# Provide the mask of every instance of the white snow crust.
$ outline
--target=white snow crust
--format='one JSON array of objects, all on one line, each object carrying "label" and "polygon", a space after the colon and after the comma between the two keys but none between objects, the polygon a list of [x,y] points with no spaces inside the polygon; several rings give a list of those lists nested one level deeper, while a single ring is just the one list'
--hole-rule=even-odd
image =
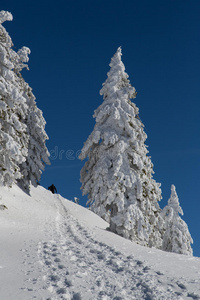
[{"label": "white snow crust", "polygon": [[124,300],[143,299],[200,299],[200,258],[166,252],[153,248],[148,248],[137,244],[106,230],[109,224],[87,209],[63,198],[59,195],[54,195],[42,187],[31,187],[31,196],[26,195],[19,187],[14,185],[11,189],[0,187],[0,237],[1,244],[0,251],[0,299],[12,300],[43,299],[71,299],[76,300],[83,299],[87,300],[102,299]]}]

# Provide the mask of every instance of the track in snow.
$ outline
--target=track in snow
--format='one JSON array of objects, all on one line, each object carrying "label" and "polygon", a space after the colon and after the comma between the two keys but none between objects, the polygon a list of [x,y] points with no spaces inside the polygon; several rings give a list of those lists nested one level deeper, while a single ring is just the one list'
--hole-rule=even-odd
[{"label": "track in snow", "polygon": [[[52,235],[50,239],[39,243],[38,248],[39,261],[42,266],[41,278],[42,282],[41,289],[48,291],[49,297],[41,298],[47,300],[65,299],[78,300],[82,299],[87,300],[125,300],[144,299],[148,300],[193,299],[200,299],[200,296],[188,292],[187,288],[184,282],[177,282],[177,280],[168,278],[160,272],[155,272],[150,266],[145,266],[143,262],[134,259],[134,256],[126,256],[107,245],[97,240],[92,232],[84,227],[73,217],[68,213],[59,195],[55,196],[55,204],[57,211],[57,215],[55,220],[51,220],[46,226],[51,226],[52,230]],[[49,235],[49,228],[47,232]]]}]

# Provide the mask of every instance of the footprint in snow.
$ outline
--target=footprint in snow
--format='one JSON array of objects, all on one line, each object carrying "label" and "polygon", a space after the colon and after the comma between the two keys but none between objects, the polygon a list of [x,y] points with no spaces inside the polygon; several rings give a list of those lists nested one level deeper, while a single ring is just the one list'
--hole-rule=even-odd
[{"label": "footprint in snow", "polygon": [[59,264],[61,265],[58,265],[59,270],[60,269],[64,269],[65,267],[66,266]]},{"label": "footprint in snow", "polygon": [[55,258],[54,262],[61,262],[61,259],[59,258]]},{"label": "footprint in snow", "polygon": [[80,293],[74,293],[72,299],[70,300],[81,300],[82,298]]},{"label": "footprint in snow", "polygon": [[113,255],[114,254],[116,256],[118,256],[122,254],[118,251],[114,251]]},{"label": "footprint in snow", "polygon": [[66,287],[71,287],[73,285],[71,280],[65,279],[64,283]]},{"label": "footprint in snow", "polygon": [[143,262],[138,260],[136,263],[136,264],[140,266],[143,265]]},{"label": "footprint in snow", "polygon": [[147,266],[145,267],[144,267],[143,271],[145,272],[149,272],[147,271],[151,270],[151,268]]},{"label": "footprint in snow", "polygon": [[130,260],[134,259],[134,256],[132,255],[130,255],[126,257],[128,258],[126,259]]},{"label": "footprint in snow", "polygon": [[48,249],[48,244],[45,242],[43,245],[44,250],[45,249]]},{"label": "footprint in snow", "polygon": [[196,300],[196,299],[200,299],[200,296],[196,294],[193,292],[192,293],[188,293],[187,296],[188,297],[192,298]]},{"label": "footprint in snow", "polygon": [[90,249],[90,253],[96,253],[98,251],[95,249]]},{"label": "footprint in snow", "polygon": [[182,289],[186,289],[186,286],[184,284],[177,282],[177,285]]},{"label": "footprint in snow", "polygon": [[84,243],[77,237],[74,238],[75,242],[78,242],[76,243],[80,244]]},{"label": "footprint in snow", "polygon": [[106,258],[105,254],[101,253],[100,252],[97,256],[98,260],[104,260]]},{"label": "footprint in snow", "polygon": [[162,272],[158,271],[155,273],[158,275],[164,275]]},{"label": "footprint in snow", "polygon": [[46,259],[45,263],[48,267],[49,266],[51,265],[51,261],[47,260]]},{"label": "footprint in snow", "polygon": [[65,294],[66,292],[66,288],[59,288],[56,292],[58,293],[56,294],[62,295],[60,294]]},{"label": "footprint in snow", "polygon": [[60,278],[56,275],[50,275],[49,277],[50,281],[55,282],[59,281]]}]

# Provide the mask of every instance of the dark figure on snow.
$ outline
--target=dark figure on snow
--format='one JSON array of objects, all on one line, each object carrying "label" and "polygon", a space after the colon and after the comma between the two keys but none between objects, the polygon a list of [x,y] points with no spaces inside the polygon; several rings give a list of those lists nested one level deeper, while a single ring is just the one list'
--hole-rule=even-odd
[{"label": "dark figure on snow", "polygon": [[57,194],[57,190],[55,186],[54,185],[53,183],[52,185],[48,187],[48,191],[49,189],[54,195],[55,191]]}]

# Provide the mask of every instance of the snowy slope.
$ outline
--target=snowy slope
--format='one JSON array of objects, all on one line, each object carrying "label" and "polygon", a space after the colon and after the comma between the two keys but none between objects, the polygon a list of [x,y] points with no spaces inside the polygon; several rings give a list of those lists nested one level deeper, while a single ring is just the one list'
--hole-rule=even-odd
[{"label": "snowy slope", "polygon": [[16,185],[12,189],[0,188],[0,204],[4,204],[9,208],[0,212],[0,300],[59,299],[87,300],[104,299],[126,300],[133,299],[200,299],[200,259],[186,256],[163,252],[156,249],[145,248],[122,238],[110,232],[106,231],[107,223],[91,212],[86,209],[63,198],[59,195],[54,195],[41,187],[31,188],[31,197],[25,194]]}]

